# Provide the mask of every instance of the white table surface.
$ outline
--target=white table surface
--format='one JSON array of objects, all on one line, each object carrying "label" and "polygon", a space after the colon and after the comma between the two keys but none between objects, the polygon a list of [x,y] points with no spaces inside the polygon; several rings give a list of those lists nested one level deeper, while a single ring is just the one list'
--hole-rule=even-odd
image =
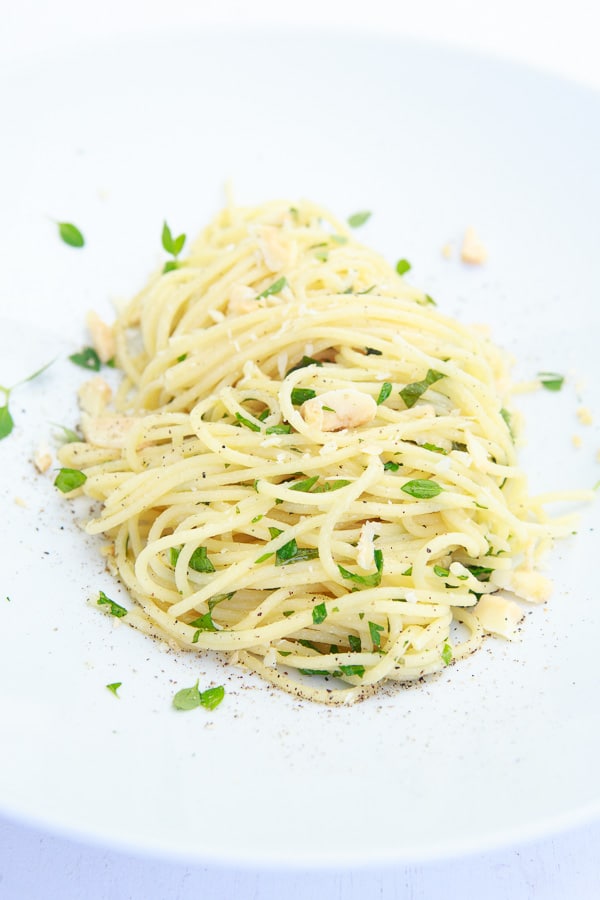
[{"label": "white table surface", "polygon": [[[593,823],[546,840],[451,861],[374,870],[315,872],[250,871],[194,866],[140,857],[84,844],[0,817],[0,900],[102,900],[184,900],[201,897],[213,900],[262,898],[352,900],[380,898],[420,900],[464,898],[558,900],[591,900],[600,896],[600,823]],[[176,25],[250,23],[349,26],[436,41],[497,56],[551,71],[600,91],[600,55],[597,48],[600,19],[598,0],[468,0],[306,0],[296,4],[266,0],[159,0],[103,0],[101,5],[72,0],[22,0],[18,3],[1,3],[0,60],[20,59],[70,46],[89,37],[134,33]]]}]

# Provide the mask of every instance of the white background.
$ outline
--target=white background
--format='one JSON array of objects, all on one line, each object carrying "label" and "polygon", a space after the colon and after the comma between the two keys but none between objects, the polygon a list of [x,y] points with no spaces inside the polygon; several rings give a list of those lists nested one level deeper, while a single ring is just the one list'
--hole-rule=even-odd
[{"label": "white background", "polygon": [[[600,867],[597,850],[600,843],[600,823],[548,840],[464,859],[392,869],[348,872],[276,872],[209,869],[134,857],[100,848],[85,846],[22,825],[0,820],[0,900],[73,900],[77,898],[123,900],[206,897],[211,900],[284,897],[288,900],[304,897],[352,900],[376,898],[469,898],[473,897],[551,900],[567,896],[579,900],[600,896]],[[11,5],[3,0],[0,33],[0,60],[20,59],[54,52],[90,38],[193,24],[256,23],[356,27],[432,40],[526,63],[600,89],[600,56],[596,48],[600,15],[594,0],[488,0],[484,3],[473,0],[422,0],[410,3],[373,0],[281,2],[230,0],[173,0],[168,4],[154,0],[106,0],[100,5],[64,0],[27,0]]]}]

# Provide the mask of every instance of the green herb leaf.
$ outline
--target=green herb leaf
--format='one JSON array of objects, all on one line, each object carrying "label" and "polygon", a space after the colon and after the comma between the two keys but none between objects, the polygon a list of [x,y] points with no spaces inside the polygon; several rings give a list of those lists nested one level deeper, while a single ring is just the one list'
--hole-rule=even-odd
[{"label": "green herb leaf", "polygon": [[437,482],[431,480],[415,479],[404,484],[401,488],[404,492],[415,498],[422,499],[427,499],[432,498],[440,494],[443,489]]},{"label": "green herb leaf", "polygon": [[364,676],[365,671],[365,667],[362,665],[340,665],[340,669],[342,673],[347,676],[357,676],[361,678]]},{"label": "green herb leaf", "polygon": [[286,277],[285,276],[280,278],[260,293],[256,298],[256,300],[280,293],[288,284]]},{"label": "green herb leaf", "polygon": [[546,372],[539,372],[538,377],[543,387],[550,391],[554,391],[555,392],[561,390],[564,383],[564,376],[556,373]]},{"label": "green herb leaf", "polygon": [[223,686],[215,686],[217,687],[207,689],[200,693],[200,706],[209,710],[214,710],[222,701],[225,694],[225,690]]},{"label": "green herb leaf", "polygon": [[400,464],[396,462],[389,460],[384,463],[384,471],[391,471],[395,472],[399,470]]},{"label": "green herb leaf", "polygon": [[80,248],[84,246],[85,242],[84,236],[78,228],[71,223],[65,222],[57,222],[59,235],[65,244],[75,248]]},{"label": "green herb leaf", "polygon": [[328,249],[317,249],[314,254],[315,258],[320,261],[324,262],[328,261],[329,253]]},{"label": "green herb leaf", "polygon": [[349,216],[347,221],[351,228],[356,228],[361,226],[367,222],[371,216],[371,212],[367,211],[360,211]]},{"label": "green herb leaf", "polygon": [[405,259],[400,259],[396,265],[396,270],[398,274],[402,276],[412,268],[410,262]]},{"label": "green herb leaf", "polygon": [[81,471],[69,468],[61,468],[55,479],[54,484],[62,493],[67,493],[79,487],[85,483],[88,477]]},{"label": "green herb leaf", "polygon": [[296,406],[301,405],[308,400],[316,397],[316,393],[313,389],[301,388],[294,388],[291,392],[291,403]]},{"label": "green herb leaf", "polygon": [[379,648],[381,645],[381,633],[385,630],[383,626],[373,622],[369,620],[368,625],[371,639],[374,647]]},{"label": "green herb leaf", "polygon": [[237,420],[243,425],[250,430],[254,432],[260,432],[262,428],[258,424],[248,419],[238,412],[236,412],[235,415]]},{"label": "green herb leaf", "polygon": [[0,440],[6,438],[12,431],[14,427],[14,421],[9,409],[8,404],[0,407]]},{"label": "green herb leaf", "polygon": [[365,351],[366,355],[375,355],[380,356],[382,355],[382,351],[373,348],[367,347],[366,346]]},{"label": "green herb leaf", "polygon": [[264,562],[273,556],[274,556],[274,552],[269,552],[262,555],[258,558],[255,560],[255,564],[260,564]]},{"label": "green herb leaf", "polygon": [[209,612],[213,610],[215,606],[224,601],[232,598],[236,592],[232,590],[232,592],[217,594],[210,598],[208,601]]},{"label": "green herb leaf", "polygon": [[116,683],[111,683],[106,685],[106,688],[112,692],[117,698],[118,696],[118,692],[117,694],[118,689],[122,686],[122,682],[114,682]]},{"label": "green herb leaf", "polygon": [[312,493],[318,493],[334,491],[342,488],[352,483],[350,480],[342,479],[337,479],[333,481],[326,481],[319,485],[316,485],[312,491]]},{"label": "green herb leaf", "polygon": [[350,649],[354,652],[358,652],[358,653],[362,651],[361,637],[350,634],[348,636],[348,642]]},{"label": "green herb leaf", "polygon": [[127,609],[123,607],[111,599],[101,590],[97,601],[97,605],[103,605],[108,606],[108,611],[113,617],[121,618],[127,615]]},{"label": "green herb leaf", "polygon": [[316,652],[321,653],[315,642],[305,639],[298,639],[298,643],[302,646],[313,650]]},{"label": "green herb leaf", "polygon": [[321,624],[327,617],[327,611],[325,602],[319,604],[314,606],[312,612],[312,620],[315,625]]},{"label": "green herb leaf", "polygon": [[427,294],[425,294],[425,304],[431,304],[429,305],[437,306],[437,304],[434,298]]},{"label": "green herb leaf", "polygon": [[448,665],[452,662],[453,656],[452,648],[450,644],[445,643],[441,654],[442,659],[445,664]]},{"label": "green herb leaf", "polygon": [[215,568],[213,564],[207,556],[207,548],[202,546],[195,549],[189,561],[189,567],[194,570],[200,573],[211,573],[215,572]]},{"label": "green herb leaf", "polygon": [[433,568],[434,574],[439,577],[448,577],[450,573],[448,569],[445,568],[438,565],[434,565]]},{"label": "green herb leaf", "polygon": [[303,668],[299,668],[298,671],[302,674],[312,676],[320,676],[324,677],[331,676],[335,676],[335,672],[331,672],[327,670],[313,669]]},{"label": "green herb leaf", "polygon": [[374,552],[374,559],[376,567],[376,572],[365,576],[359,575],[348,570],[338,564],[338,568],[343,578],[350,580],[357,584],[368,587],[375,587],[380,584],[383,570],[383,555],[381,550],[377,549]]},{"label": "green herb leaf", "polygon": [[400,395],[408,408],[413,407],[422,394],[433,384],[439,380],[445,377],[442,373],[429,369],[424,379],[418,382],[414,382],[407,385],[400,391]]},{"label": "green herb leaf", "polygon": [[381,387],[376,403],[380,406],[390,396],[392,389],[392,384],[388,382],[384,382]]},{"label": "green herb leaf", "polygon": [[185,688],[177,692],[173,698],[173,706],[179,710],[190,710],[196,708],[201,705],[200,693],[198,687],[199,681],[197,681],[195,685],[189,688]]},{"label": "green herb leaf", "polygon": [[477,565],[466,565],[465,567],[469,570],[471,574],[481,582],[489,582],[491,573],[495,570],[493,568]]},{"label": "green herb leaf", "polygon": [[90,371],[99,371],[101,367],[101,361],[96,350],[92,347],[85,347],[81,352],[75,353],[69,356],[69,360],[75,364]]},{"label": "green herb leaf", "polygon": [[190,627],[196,628],[200,631],[216,632],[218,630],[215,625],[212,618],[212,614],[210,611],[189,623]]},{"label": "green herb leaf", "polygon": [[431,443],[426,442],[421,445],[424,449],[443,455],[447,455],[447,451],[440,447]]},{"label": "green herb leaf", "polygon": [[290,424],[286,423],[282,423],[267,427],[266,432],[267,435],[272,434],[290,434],[292,429]]},{"label": "green herb leaf", "polygon": [[276,557],[275,566],[282,566],[307,560],[318,558],[318,552],[317,548],[298,548],[295,539],[292,539],[277,550],[275,555]]},{"label": "green herb leaf", "polygon": [[175,567],[181,551],[181,547],[169,547],[169,560],[172,567]]},{"label": "green herb leaf", "polygon": [[500,408],[500,414],[504,421],[507,427],[512,438],[514,439],[514,435],[512,427],[512,420],[511,413],[505,408]]},{"label": "green herb leaf", "polygon": [[62,425],[58,423],[52,423],[54,426],[62,431],[62,435],[60,439],[62,443],[67,443],[78,442],[82,440],[81,436],[74,430]]},{"label": "green herb leaf", "polygon": [[412,576],[412,566],[409,566],[405,571],[401,573],[403,577],[404,576],[408,577]]},{"label": "green herb leaf", "polygon": [[289,486],[289,489],[292,490],[302,492],[310,492],[312,487],[315,485],[319,478],[319,475],[315,475],[296,483]]},{"label": "green herb leaf", "polygon": [[323,362],[319,360],[313,358],[309,356],[304,355],[300,361],[286,372],[286,376],[290,374],[295,371],[308,366],[313,365],[320,367],[323,367]]},{"label": "green herb leaf", "polygon": [[166,221],[164,220],[161,238],[164,250],[175,257],[179,255],[185,243],[186,235],[182,234],[175,238],[174,238],[170,229]]}]

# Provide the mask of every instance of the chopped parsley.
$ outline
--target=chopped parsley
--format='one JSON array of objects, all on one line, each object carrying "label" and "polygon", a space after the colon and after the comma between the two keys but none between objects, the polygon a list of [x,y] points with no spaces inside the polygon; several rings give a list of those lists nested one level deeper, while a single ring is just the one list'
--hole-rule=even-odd
[{"label": "chopped parsley", "polygon": [[441,657],[445,665],[449,665],[452,661],[453,655],[451,644],[445,643],[441,653]]},{"label": "chopped parsley", "polygon": [[291,403],[296,406],[301,405],[308,400],[316,397],[316,393],[313,389],[305,388],[294,388],[291,392]]},{"label": "chopped parsley", "polygon": [[312,614],[312,620],[315,625],[321,624],[327,617],[327,613],[326,604],[323,602],[313,607]]},{"label": "chopped parsley", "polygon": [[306,355],[304,355],[300,361],[286,372],[286,376],[293,372],[305,367],[312,365],[322,367],[323,365],[322,361],[318,360]]},{"label": "chopped parsley", "polygon": [[361,637],[350,634],[348,636],[348,643],[351,651],[356,652],[361,652],[362,648]]},{"label": "chopped parsley", "polygon": [[556,392],[560,390],[564,383],[564,376],[557,373],[547,372],[538,372],[538,378],[545,389]]},{"label": "chopped parsley", "polygon": [[312,487],[315,485],[319,478],[319,475],[315,475],[296,483],[289,486],[290,491],[291,490],[303,492],[310,492]]},{"label": "chopped parsley", "polygon": [[314,559],[318,557],[318,548],[298,548],[296,541],[292,539],[277,550],[275,554],[275,566],[282,566],[308,560]]},{"label": "chopped parsley", "polygon": [[408,272],[412,268],[410,262],[405,259],[399,259],[396,265],[396,272],[401,276]]},{"label": "chopped parsley", "polygon": [[247,418],[240,413],[236,411],[235,415],[238,422],[250,430],[256,432],[261,432],[261,426]]},{"label": "chopped parsley", "polygon": [[355,665],[340,665],[340,669],[342,673],[346,676],[356,676],[362,678],[365,672],[365,667],[362,665]]},{"label": "chopped parsley", "polygon": [[446,376],[441,373],[433,369],[429,369],[425,377],[422,381],[414,382],[407,385],[399,392],[407,408],[412,408],[425,391],[433,384]]},{"label": "chopped parsley", "polygon": [[491,573],[495,570],[493,568],[477,565],[466,565],[466,567],[472,575],[480,581],[485,582],[489,582]]},{"label": "chopped parsley", "polygon": [[117,697],[119,696],[117,692],[120,687],[122,686],[122,682],[115,682],[106,685],[106,688],[109,690]]},{"label": "chopped parsley", "polygon": [[195,549],[189,561],[189,567],[194,570],[201,573],[212,573],[216,571],[213,564],[207,555],[207,547],[201,546]]},{"label": "chopped parsley", "polygon": [[93,347],[85,347],[80,351],[69,356],[69,360],[75,364],[90,371],[99,371],[101,367],[101,361],[99,355]]},{"label": "chopped parsley", "polygon": [[[218,630],[215,625],[212,618],[212,611],[208,612],[189,623],[190,626],[198,630],[198,632],[204,631],[215,632]],[[197,642],[197,636],[193,642]]]},{"label": "chopped parsley", "polygon": [[381,644],[381,632],[385,630],[383,626],[373,622],[369,620],[368,625],[372,643],[375,648],[380,648]]},{"label": "chopped parsley", "polygon": [[286,423],[282,423],[266,427],[266,435],[273,434],[290,434],[292,429],[290,424]]},{"label": "chopped parsley", "polygon": [[385,402],[391,394],[392,388],[392,384],[388,382],[384,382],[381,387],[376,403],[380,405]]},{"label": "chopped parsley", "polygon": [[288,284],[287,280],[284,275],[260,293],[256,298],[256,300],[280,293]]},{"label": "chopped parsley", "polygon": [[351,572],[344,567],[338,564],[338,569],[343,578],[365,587],[376,587],[380,584],[383,570],[383,552],[379,549],[374,549],[374,559],[376,570],[374,573],[364,576]]},{"label": "chopped parsley", "polygon": [[109,614],[117,618],[121,618],[127,615],[127,610],[107,596],[103,591],[100,591],[98,600],[96,605],[107,606]]}]

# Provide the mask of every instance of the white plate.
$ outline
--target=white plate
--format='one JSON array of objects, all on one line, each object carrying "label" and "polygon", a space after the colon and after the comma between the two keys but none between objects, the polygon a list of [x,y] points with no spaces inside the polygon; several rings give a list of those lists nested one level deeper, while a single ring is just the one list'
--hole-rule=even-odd
[{"label": "white plate", "polygon": [[[29,459],[51,432],[50,421],[75,424],[74,389],[84,375],[64,359],[84,341],[83,317],[90,306],[107,314],[110,298],[132,294],[160,259],[160,231],[165,217],[177,232],[196,233],[221,204],[223,183],[231,177],[241,203],[307,195],[343,216],[363,208],[375,212],[360,236],[394,260],[403,255],[413,261],[412,279],[437,298],[442,310],[491,325],[497,340],[515,352],[518,374],[528,378],[543,368],[568,373],[562,393],[541,392],[525,402],[529,442],[523,457],[535,488],[588,487],[597,482],[600,276],[597,255],[597,211],[600,206],[600,97],[522,69],[428,47],[349,35],[214,33],[84,48],[79,55],[3,70],[0,98],[3,128],[2,164],[0,382],[10,383],[59,353],[60,359],[46,374],[13,394],[14,433],[0,444],[3,566],[0,606],[0,809],[6,814],[104,844],[193,860],[264,865],[336,865],[433,859],[542,835],[600,813],[597,545],[598,508],[586,510],[577,537],[558,546],[547,564],[557,586],[551,603],[529,614],[519,643],[488,642],[482,652],[423,684],[387,692],[354,708],[329,710],[299,702],[220,662],[173,653],[124,626],[117,629],[86,602],[99,588],[119,598],[92,540],[84,540],[76,523],[82,509],[66,505],[52,488],[52,474],[36,476]],[[173,693],[197,679],[226,684],[226,699],[215,712],[176,713],[170,706]],[[476,225],[489,249],[489,264],[471,269],[439,253],[446,241],[458,242],[467,224]],[[86,248],[76,251],[59,242],[52,219],[73,221],[86,233]],[[575,414],[580,404],[593,408],[596,424],[583,426]],[[104,685],[121,680],[119,700]]]}]

